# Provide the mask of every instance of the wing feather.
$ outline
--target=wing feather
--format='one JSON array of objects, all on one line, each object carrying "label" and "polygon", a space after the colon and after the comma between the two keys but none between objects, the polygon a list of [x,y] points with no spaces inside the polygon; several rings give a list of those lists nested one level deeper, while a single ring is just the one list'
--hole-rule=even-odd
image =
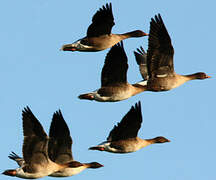
[{"label": "wing feather", "polygon": [[24,138],[23,149],[23,154],[24,160],[26,164],[33,165],[26,168],[28,168],[28,172],[33,172],[37,171],[37,165],[42,166],[48,163],[48,151],[47,153],[48,145],[48,137],[39,121],[37,119],[32,112],[29,107],[27,107],[22,111],[23,129]]},{"label": "wing feather", "polygon": [[132,106],[130,110],[128,112],[123,118],[120,123],[117,124],[111,131],[107,139],[107,141],[115,141],[122,140],[130,138],[134,138],[137,137],[138,132],[141,126],[142,120],[141,105],[140,100],[139,102],[134,105],[136,106]]},{"label": "wing feather", "polygon": [[99,37],[97,36],[108,34],[108,35],[111,34],[111,30],[115,23],[114,24],[114,19],[112,11],[112,4],[110,3],[108,4],[107,2],[107,4],[98,10],[94,15],[92,19],[92,23],[88,28],[87,33],[87,37]]},{"label": "wing feather", "polygon": [[171,74],[174,72],[173,60],[174,50],[171,41],[171,39],[165,26],[160,14],[159,14],[154,17],[156,18],[152,18],[150,24],[150,30],[148,42],[147,61],[147,67],[150,78],[156,76],[156,75]]},{"label": "wing feather", "polygon": [[70,135],[70,131],[64,119],[60,110],[54,113],[53,116],[49,132],[49,136],[50,138],[48,146],[48,153],[51,160],[53,161],[61,164],[69,162],[72,160],[73,160],[72,152],[71,147],[72,149],[72,139]]},{"label": "wing feather", "polygon": [[104,87],[104,86],[117,85],[122,83],[125,84],[127,83],[127,69],[128,71],[127,57],[125,51],[124,52],[123,42],[121,42],[113,46],[107,54],[104,65],[102,70],[101,77],[101,86]]}]

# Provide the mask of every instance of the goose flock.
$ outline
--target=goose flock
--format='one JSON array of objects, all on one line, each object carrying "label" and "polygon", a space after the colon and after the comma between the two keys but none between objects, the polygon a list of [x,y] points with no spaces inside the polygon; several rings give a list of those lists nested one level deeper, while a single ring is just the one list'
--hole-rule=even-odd
[{"label": "goose flock", "polygon": [[[173,63],[174,49],[172,45],[171,39],[160,14],[155,15],[150,21],[150,30],[148,34],[140,30],[135,30],[121,34],[111,34],[112,28],[115,24],[112,9],[112,4],[108,3],[97,10],[92,18],[92,22],[87,29],[87,35],[71,44],[66,44],[61,47],[61,51],[73,51],[92,52],[101,51],[110,48],[109,52],[107,53],[101,75],[101,87],[94,91],[88,93],[80,94],[78,98],[84,100],[93,100],[101,102],[113,102],[125,100],[139,93],[146,91],[160,92],[161,91],[168,91],[177,87],[188,81],[197,79],[201,80],[211,78],[205,72],[199,72],[187,75],[180,75],[175,72]],[[12,151],[8,157],[16,162],[19,167],[15,169],[8,169],[3,172],[4,175],[28,179],[34,179],[47,176],[56,177],[67,177],[75,175],[81,172],[87,168],[96,169],[105,166],[97,162],[84,163],[74,160],[72,153],[72,147],[73,141],[67,124],[63,117],[61,110],[56,111],[53,115],[49,131],[49,136],[47,135],[39,121],[28,106],[23,109],[22,114],[23,133],[24,139],[22,149],[23,156],[21,157]],[[151,144],[171,142],[166,137],[160,136],[150,139],[140,139],[137,135],[142,123],[142,117],[141,102],[139,101],[126,113],[122,119],[110,132],[106,140],[98,145],[89,147],[89,150],[106,151],[112,153],[132,153]],[[136,83],[131,84],[127,81],[128,59],[124,49],[123,39],[143,37],[148,35],[148,50],[146,51],[141,47],[134,51],[136,61],[139,67],[140,73],[143,79]]]}]

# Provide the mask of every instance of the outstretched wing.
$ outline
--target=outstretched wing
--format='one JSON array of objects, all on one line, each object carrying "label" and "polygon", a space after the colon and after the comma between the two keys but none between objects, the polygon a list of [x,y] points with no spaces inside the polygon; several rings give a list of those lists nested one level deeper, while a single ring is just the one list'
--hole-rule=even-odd
[{"label": "outstretched wing", "polygon": [[122,140],[130,138],[134,138],[137,137],[137,134],[141,126],[142,120],[141,105],[140,100],[139,102],[134,105],[136,106],[132,106],[128,113],[124,116],[120,123],[118,123],[116,127],[115,125],[114,127],[111,131],[107,139],[107,141],[115,141]]},{"label": "outstretched wing", "polygon": [[139,50],[137,47],[137,53],[135,50],[134,53],[136,61],[139,66],[140,73],[142,76],[143,80],[147,80],[148,78],[147,63],[147,54],[143,48],[142,49],[142,45]]},{"label": "outstretched wing", "polygon": [[87,37],[96,37],[101,35],[110,34],[111,34],[111,30],[115,23],[114,24],[114,19],[112,11],[112,6],[111,2],[109,5],[107,2],[107,4],[98,10],[95,14],[92,19],[92,23],[88,28],[87,33]]},{"label": "outstretched wing", "polygon": [[120,42],[112,47],[108,53],[107,53],[101,75],[101,86],[104,87],[104,86],[117,85],[122,83],[125,84],[127,83],[127,69],[128,71],[127,57],[125,51],[124,52],[123,42]]},{"label": "outstretched wing", "polygon": [[40,123],[31,111],[29,107],[27,107],[22,111],[23,129],[24,136],[23,151],[23,155],[25,163],[30,165],[34,163],[34,166],[29,166],[33,169],[28,169],[29,172],[34,172],[38,170],[36,169],[33,168],[37,166],[37,165],[42,166],[48,163],[48,151],[47,153],[48,147],[48,137]]},{"label": "outstretched wing", "polygon": [[71,138],[69,129],[64,119],[60,110],[54,113],[53,116],[49,132],[49,135],[50,139],[48,145],[48,150],[49,158],[53,161],[62,164],[69,162],[72,160],[73,160],[72,153],[72,149],[71,151],[72,145],[72,138]]},{"label": "outstretched wing", "polygon": [[147,65],[150,78],[156,76],[156,77],[161,76],[166,76],[173,73],[174,71],[173,60],[174,50],[172,45],[170,36],[169,35],[161,17],[159,13],[158,15],[155,16],[155,18],[152,18],[150,24],[150,30],[148,42],[147,61]]}]

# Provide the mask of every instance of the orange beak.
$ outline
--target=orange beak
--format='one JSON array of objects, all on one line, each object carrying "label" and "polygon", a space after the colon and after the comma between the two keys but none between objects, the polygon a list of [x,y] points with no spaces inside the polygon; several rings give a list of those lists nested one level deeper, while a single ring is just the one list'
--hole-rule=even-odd
[{"label": "orange beak", "polygon": [[10,176],[16,176],[16,170],[7,170],[2,173],[2,174]]}]

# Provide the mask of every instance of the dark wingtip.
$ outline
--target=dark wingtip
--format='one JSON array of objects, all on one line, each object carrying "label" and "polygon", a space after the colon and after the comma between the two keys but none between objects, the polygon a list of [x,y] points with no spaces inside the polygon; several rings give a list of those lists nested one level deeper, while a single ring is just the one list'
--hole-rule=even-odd
[{"label": "dark wingtip", "polygon": [[139,101],[135,104],[136,108],[141,109],[141,101]]},{"label": "dark wingtip", "polygon": [[27,106],[23,108],[22,113],[22,118],[26,117],[30,117],[34,116],[30,108],[28,107],[30,106]]},{"label": "dark wingtip", "polygon": [[140,59],[138,58],[139,54],[139,52],[138,54],[135,50],[134,53],[134,54],[137,64],[140,65]]},{"label": "dark wingtip", "polygon": [[146,53],[142,46],[140,46],[140,48],[135,49],[138,51],[134,51],[135,58],[138,65],[145,64],[146,64]]},{"label": "dark wingtip", "polygon": [[34,115],[29,107],[30,106],[28,106],[24,107],[24,109],[22,111],[22,117],[34,117]]},{"label": "dark wingtip", "polygon": [[30,110],[29,106],[27,106],[25,107],[24,108],[22,111],[22,114],[25,114],[32,113],[31,108]]},{"label": "dark wingtip", "polygon": [[136,106],[132,106],[134,109],[136,113],[141,120],[142,123],[142,116],[141,105],[141,101],[139,101],[134,105]]},{"label": "dark wingtip", "polygon": [[159,13],[155,15],[155,19],[160,19],[161,17],[160,13]]},{"label": "dark wingtip", "polygon": [[106,3],[106,8],[110,10],[112,10],[112,3],[110,2],[111,3]]},{"label": "dark wingtip", "polygon": [[153,19],[152,17],[151,19],[151,23],[156,23],[156,22],[161,24],[163,26],[164,23],[160,13],[156,14]]},{"label": "dark wingtip", "polygon": [[[126,53],[124,49],[124,46],[123,41],[120,41],[120,42],[111,47],[111,48],[107,54],[105,60],[105,65],[106,63],[106,62],[110,62],[114,63],[118,62],[119,64],[119,62],[123,64],[125,63],[126,62],[127,64],[127,57]],[[122,62],[123,60],[123,63]]]},{"label": "dark wingtip", "polygon": [[15,158],[20,158],[17,154],[12,151],[9,155],[8,158],[12,159],[13,160],[17,159]]},{"label": "dark wingtip", "polygon": [[141,55],[147,54],[146,53],[142,46],[140,46],[140,50],[138,47],[137,50]]},{"label": "dark wingtip", "polygon": [[63,117],[61,110],[60,109],[58,110],[55,112],[54,112],[53,116],[58,117],[64,118]]},{"label": "dark wingtip", "polygon": [[141,101],[138,101],[135,105],[135,110],[138,110],[136,111],[141,112]]}]

